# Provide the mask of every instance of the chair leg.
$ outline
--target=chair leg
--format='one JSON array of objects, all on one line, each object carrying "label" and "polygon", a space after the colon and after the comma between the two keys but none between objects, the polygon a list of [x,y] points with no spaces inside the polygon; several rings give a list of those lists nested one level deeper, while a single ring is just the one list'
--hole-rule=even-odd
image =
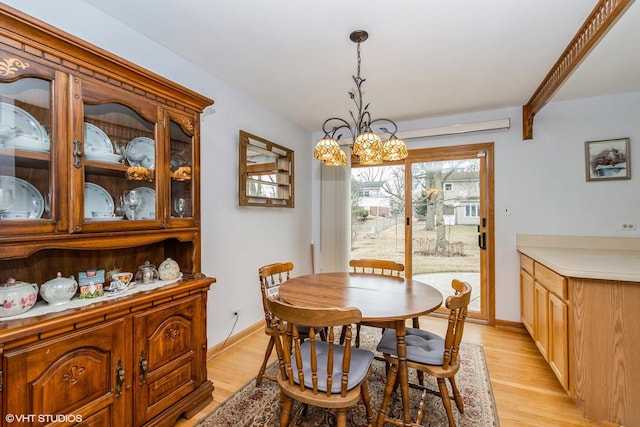
[{"label": "chair leg", "polygon": [[[367,419],[367,425],[371,427],[374,422],[373,412],[371,404],[369,389],[368,384],[368,380],[365,379],[361,385],[361,397],[365,406],[366,413]],[[370,371],[368,375],[370,377]]]},{"label": "chair leg", "polygon": [[[262,364],[259,372],[256,378],[256,386],[259,386],[261,383],[265,373],[267,364],[273,350],[275,342],[274,337],[271,335],[267,346]],[[268,380],[272,378],[267,377]]]},{"label": "chair leg", "polygon": [[337,427],[347,427],[347,412],[346,408],[338,408],[336,413]]},{"label": "chair leg", "polygon": [[426,388],[422,393],[420,402],[416,417],[416,424],[418,425],[422,425],[422,421],[424,416],[424,412],[425,408],[428,397],[428,395]]},{"label": "chair leg", "polygon": [[293,400],[291,397],[285,396],[284,401],[281,408],[280,419],[280,427],[287,427],[289,423],[289,419],[291,415],[291,411],[293,404]]},{"label": "chair leg", "polygon": [[455,421],[452,414],[452,407],[451,402],[449,396],[449,392],[444,378],[437,378],[437,381],[443,405],[446,411],[449,424],[450,427],[455,427]]},{"label": "chair leg", "polygon": [[417,317],[412,319],[412,324],[413,328],[418,329],[420,329],[419,320],[419,318]]},{"label": "chair leg", "polygon": [[387,380],[384,391],[384,395],[378,415],[376,423],[377,427],[382,427],[384,423],[386,418],[389,401],[395,387],[398,370],[398,365],[394,364],[391,364],[387,377]]},{"label": "chair leg", "polygon": [[361,325],[358,323],[356,326],[356,332],[355,347],[358,348],[360,347],[360,337]]},{"label": "chair leg", "polygon": [[463,401],[460,393],[455,382],[455,378],[450,376],[449,380],[452,390],[454,399],[459,412],[463,415],[464,411]]}]

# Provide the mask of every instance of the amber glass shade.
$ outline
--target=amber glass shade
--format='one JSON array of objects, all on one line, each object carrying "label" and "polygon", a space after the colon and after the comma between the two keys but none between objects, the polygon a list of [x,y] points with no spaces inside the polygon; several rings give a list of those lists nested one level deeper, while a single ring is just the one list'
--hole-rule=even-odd
[{"label": "amber glass shade", "polygon": [[365,152],[367,156],[371,156],[373,152],[382,152],[382,145],[380,137],[373,132],[369,130],[363,132],[356,137],[353,148],[353,153],[358,156],[362,156]]},{"label": "amber glass shade", "polygon": [[404,141],[394,136],[393,135],[390,139],[383,144],[383,161],[394,161],[401,160],[405,159],[408,155],[407,148]]},{"label": "amber glass shade", "polygon": [[318,141],[314,149],[314,158],[319,160],[326,161],[331,159],[335,157],[337,153],[341,150],[336,140],[328,136],[325,136]]},{"label": "amber glass shade", "polygon": [[329,159],[324,161],[325,166],[342,166],[346,165],[346,155],[345,151],[341,148],[339,148],[339,149],[332,158]]}]

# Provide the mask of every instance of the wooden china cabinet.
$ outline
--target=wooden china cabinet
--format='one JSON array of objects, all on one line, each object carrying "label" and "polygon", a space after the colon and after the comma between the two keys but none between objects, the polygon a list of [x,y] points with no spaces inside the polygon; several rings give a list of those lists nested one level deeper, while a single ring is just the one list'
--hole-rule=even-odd
[{"label": "wooden china cabinet", "polygon": [[[213,385],[206,375],[206,316],[207,292],[216,279],[201,274],[199,119],[203,109],[213,101],[0,3],[0,220],[0,284],[11,278],[40,285],[60,273],[66,277],[93,269],[135,271],[147,261],[157,266],[168,257],[179,263],[182,279],[145,290],[141,283],[134,292],[88,299],[85,305],[51,311],[43,300],[19,318],[0,318],[0,425],[81,425],[112,426],[173,425],[180,415],[191,416],[212,400]],[[45,305],[45,312],[29,315]]]}]

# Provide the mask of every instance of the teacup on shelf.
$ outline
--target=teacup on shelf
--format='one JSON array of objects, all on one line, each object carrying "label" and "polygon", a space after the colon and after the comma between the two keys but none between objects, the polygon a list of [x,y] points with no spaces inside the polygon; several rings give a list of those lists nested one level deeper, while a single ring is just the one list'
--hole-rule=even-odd
[{"label": "teacup on shelf", "polygon": [[121,273],[117,273],[112,276],[112,280],[113,282],[117,282],[126,288],[129,284],[133,277],[133,273],[129,272],[119,272]]}]

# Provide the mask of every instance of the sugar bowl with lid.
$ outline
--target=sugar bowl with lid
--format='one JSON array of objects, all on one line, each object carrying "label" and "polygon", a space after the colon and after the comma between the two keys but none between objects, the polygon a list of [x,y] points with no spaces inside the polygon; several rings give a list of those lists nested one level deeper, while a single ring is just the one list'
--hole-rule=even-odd
[{"label": "sugar bowl with lid", "polygon": [[38,284],[18,281],[14,278],[9,278],[6,283],[0,284],[0,317],[7,317],[21,314],[31,309],[36,302],[38,293]]}]

